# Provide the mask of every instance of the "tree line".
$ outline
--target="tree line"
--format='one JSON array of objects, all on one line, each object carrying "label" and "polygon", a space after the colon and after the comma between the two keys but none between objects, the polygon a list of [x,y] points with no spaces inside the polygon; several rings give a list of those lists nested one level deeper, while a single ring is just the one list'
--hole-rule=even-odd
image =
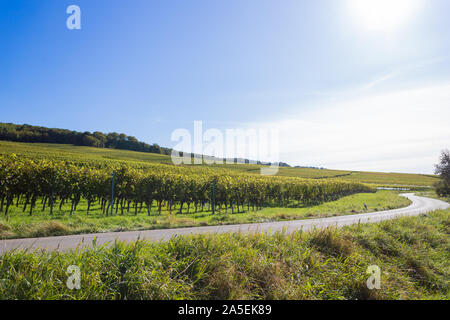
[{"label": "tree line", "polygon": [[172,149],[161,147],[156,143],[151,145],[137,140],[134,136],[127,136],[126,134],[113,132],[106,134],[98,131],[92,132],[81,132],[64,129],[49,128],[45,127],[28,125],[18,125],[10,123],[0,123],[0,140],[4,140],[18,142],[45,143],[71,144],[79,146],[87,146],[91,147],[119,149],[170,155]]}]

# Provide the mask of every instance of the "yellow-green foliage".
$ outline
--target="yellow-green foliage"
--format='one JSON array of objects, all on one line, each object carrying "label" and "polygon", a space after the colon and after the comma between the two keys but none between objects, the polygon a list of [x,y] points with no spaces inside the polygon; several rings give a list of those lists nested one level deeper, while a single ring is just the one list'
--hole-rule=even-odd
[{"label": "yellow-green foliage", "polygon": [[[0,141],[0,155],[6,155],[14,153],[21,157],[29,157],[35,159],[39,159],[81,161],[91,160],[93,162],[100,163],[106,160],[114,162],[121,162],[142,164],[149,163],[160,163],[172,165],[171,157],[157,154],[113,149],[106,149],[59,144],[27,143],[23,143]],[[381,185],[424,186],[431,186],[440,179],[436,176],[430,175],[372,172],[366,172],[337,170],[305,168],[296,168],[280,167],[277,175],[280,176],[321,179],[336,178],[340,180],[375,184]],[[224,164],[207,166],[212,169],[226,169],[254,174],[259,174],[261,166],[254,164]]]},{"label": "yellow-green foliage", "polygon": [[282,206],[287,205],[292,201],[304,203],[315,203],[332,200],[347,195],[360,192],[374,192],[373,188],[360,183],[334,180],[318,180],[289,177],[263,176],[247,174],[225,169],[212,169],[208,167],[183,167],[169,166],[157,163],[132,163],[91,160],[61,161],[42,159],[20,158],[14,154],[0,157],[0,188],[1,210],[6,200],[5,215],[15,199],[26,198],[25,207],[30,204],[30,215],[38,198],[52,206],[56,198],[62,203],[70,201],[74,210],[82,198],[88,201],[88,207],[92,202],[100,201],[104,210],[111,200],[112,173],[115,173],[114,192],[114,203],[123,207],[125,202],[133,202],[136,211],[139,206],[146,205],[149,212],[152,202],[156,200],[160,212],[163,201],[171,207],[178,204],[182,208],[183,204],[201,206],[211,202],[211,191],[213,184],[215,191],[215,205],[239,211],[244,209],[244,205],[260,208],[267,204],[277,203]]}]

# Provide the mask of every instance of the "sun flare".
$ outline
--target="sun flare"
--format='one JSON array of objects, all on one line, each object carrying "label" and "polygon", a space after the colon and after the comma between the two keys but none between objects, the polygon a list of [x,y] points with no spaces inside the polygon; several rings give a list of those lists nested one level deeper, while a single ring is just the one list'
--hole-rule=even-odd
[{"label": "sun flare", "polygon": [[420,7],[422,3],[422,0],[348,0],[350,8],[353,12],[356,18],[370,30],[379,31],[393,31],[407,22]]}]

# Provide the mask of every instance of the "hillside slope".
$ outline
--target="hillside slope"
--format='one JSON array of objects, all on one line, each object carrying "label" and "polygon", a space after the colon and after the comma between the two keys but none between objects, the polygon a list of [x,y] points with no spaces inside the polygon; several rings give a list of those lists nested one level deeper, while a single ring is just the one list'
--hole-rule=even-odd
[{"label": "hillside slope", "polygon": [[[173,165],[170,156],[160,154],[113,149],[97,148],[82,146],[78,146],[63,144],[27,143],[0,141],[0,154],[9,154],[14,153],[20,156],[30,156],[42,158],[84,160],[82,159],[110,160],[140,162],[153,162]],[[303,168],[294,168],[280,167],[277,175],[306,178],[335,178],[355,182],[360,182],[378,185],[393,186],[431,186],[439,180],[437,176],[429,175],[398,173],[364,172],[338,170]],[[214,168],[217,167],[257,174],[259,174],[261,165],[251,164],[225,164],[223,165],[212,165],[208,167]]]}]

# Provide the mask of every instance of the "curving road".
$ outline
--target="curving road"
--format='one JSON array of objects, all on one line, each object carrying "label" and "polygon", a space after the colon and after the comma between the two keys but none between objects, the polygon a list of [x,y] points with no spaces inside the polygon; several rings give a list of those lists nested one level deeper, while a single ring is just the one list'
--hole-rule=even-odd
[{"label": "curving road", "polygon": [[138,239],[143,239],[157,241],[161,240],[166,241],[176,235],[183,235],[209,233],[244,232],[248,233],[255,232],[266,232],[268,233],[285,230],[287,232],[292,232],[301,229],[305,231],[315,228],[324,228],[332,226],[340,227],[357,223],[371,223],[395,218],[401,216],[412,216],[439,209],[446,209],[450,207],[450,203],[434,199],[417,196],[412,193],[402,194],[413,202],[410,206],[393,210],[326,218],[302,220],[273,222],[248,224],[196,227],[169,229],[138,231],[101,233],[39,238],[35,238],[4,240],[0,240],[0,254],[17,249],[23,249],[34,250],[38,249],[63,251],[77,248],[78,247],[92,247],[92,243],[95,237],[97,245],[112,244],[115,240],[124,241],[134,241]]}]

